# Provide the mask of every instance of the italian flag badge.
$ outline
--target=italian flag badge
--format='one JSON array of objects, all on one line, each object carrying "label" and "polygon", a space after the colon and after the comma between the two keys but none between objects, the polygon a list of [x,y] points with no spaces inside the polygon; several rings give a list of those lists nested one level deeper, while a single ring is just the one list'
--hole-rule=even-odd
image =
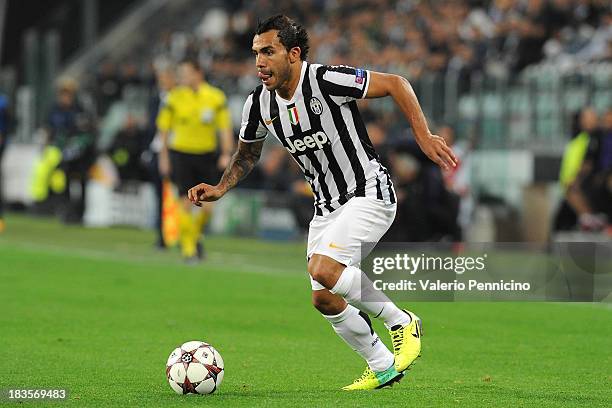
[{"label": "italian flag badge", "polygon": [[299,123],[299,119],[297,107],[296,108],[295,106],[289,109],[288,110],[289,119],[291,123],[291,124],[296,125]]}]

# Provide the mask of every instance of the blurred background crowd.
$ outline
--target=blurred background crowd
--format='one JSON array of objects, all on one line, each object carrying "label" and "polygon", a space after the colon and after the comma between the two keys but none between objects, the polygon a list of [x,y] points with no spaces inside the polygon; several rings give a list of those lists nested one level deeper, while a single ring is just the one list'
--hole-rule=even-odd
[{"label": "blurred background crowd", "polygon": [[[303,23],[310,33],[312,62],[349,65],[403,75],[410,80],[420,99],[432,129],[453,145],[461,161],[457,169],[445,174],[423,156],[414,142],[407,122],[390,100],[361,101],[359,105],[374,146],[394,177],[399,202],[397,220],[386,238],[399,241],[462,240],[549,240],[551,231],[604,231],[612,219],[612,7],[607,0],[471,0],[427,1],[410,0],[198,1],[128,1],[112,6],[89,0],[82,3],[58,2],[65,13],[23,30],[24,56],[5,48],[0,83],[5,95],[0,102],[0,146],[4,147],[8,135],[13,134],[13,159],[4,165],[3,184],[7,201],[20,202],[36,212],[59,213],[64,221],[91,223],[103,211],[99,202],[123,202],[118,211],[125,213],[140,202],[132,196],[146,196],[156,205],[161,189],[143,190],[142,183],[160,182],[156,171],[155,118],[164,95],[182,79],[176,76],[176,65],[186,58],[194,58],[203,66],[205,80],[226,92],[236,135],[245,96],[258,84],[251,50],[252,34],[258,20],[274,13],[284,13]],[[305,230],[312,215],[312,200],[301,175],[281,146],[269,140],[259,166],[240,187],[259,192],[249,208],[258,208],[259,221],[237,216],[246,198],[217,211],[227,220],[238,217],[236,232],[252,221],[260,226],[247,232],[290,230],[281,238]],[[77,44],[65,27],[74,8],[81,9],[82,44]],[[31,161],[26,166],[19,145],[35,146]],[[19,179],[26,194],[10,194],[6,185]],[[159,219],[161,206],[150,212]],[[42,61],[38,73],[30,65]],[[218,224],[218,230],[232,229]]]}]

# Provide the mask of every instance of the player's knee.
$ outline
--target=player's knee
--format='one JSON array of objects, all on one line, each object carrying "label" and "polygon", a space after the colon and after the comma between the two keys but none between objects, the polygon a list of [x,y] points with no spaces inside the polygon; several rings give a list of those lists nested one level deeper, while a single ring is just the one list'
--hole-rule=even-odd
[{"label": "player's knee", "polygon": [[308,271],[311,277],[316,281],[328,288],[331,288],[337,279],[336,275],[339,275],[344,266],[331,258],[318,254],[314,254],[308,262]]},{"label": "player's knee", "polygon": [[322,267],[320,257],[317,255],[313,255],[310,259],[308,263],[308,272],[312,278],[313,279],[318,282],[321,283],[319,279],[324,277],[324,270]]}]

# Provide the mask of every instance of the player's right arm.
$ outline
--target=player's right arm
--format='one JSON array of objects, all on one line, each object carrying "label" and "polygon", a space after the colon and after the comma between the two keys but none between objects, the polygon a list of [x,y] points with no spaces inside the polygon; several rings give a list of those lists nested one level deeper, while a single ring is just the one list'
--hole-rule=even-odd
[{"label": "player's right arm", "polygon": [[237,185],[237,183],[249,174],[259,159],[267,133],[266,129],[261,122],[261,115],[259,109],[259,94],[260,88],[250,94],[245,103],[243,110],[238,149],[232,157],[230,162],[218,184],[213,186],[202,182],[188,191],[188,198],[196,205],[201,206],[202,202],[218,200],[228,191]]},{"label": "player's right arm", "polygon": [[201,206],[203,202],[216,201],[222,197],[225,193],[238,184],[238,182],[248,175],[260,158],[264,141],[258,141],[250,143],[240,141],[238,149],[232,158],[221,179],[217,185],[210,185],[205,183],[201,183],[192,188],[188,192],[188,199],[198,206]]}]

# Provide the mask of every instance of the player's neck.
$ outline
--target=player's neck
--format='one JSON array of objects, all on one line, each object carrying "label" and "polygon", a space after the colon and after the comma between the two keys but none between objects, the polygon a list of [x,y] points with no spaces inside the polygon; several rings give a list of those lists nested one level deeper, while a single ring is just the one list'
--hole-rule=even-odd
[{"label": "player's neck", "polygon": [[295,64],[291,67],[291,71],[290,76],[285,82],[282,86],[277,89],[277,94],[282,98],[286,100],[290,100],[293,96],[297,88],[298,84],[300,80],[302,68],[302,63],[300,62],[299,64]]}]

